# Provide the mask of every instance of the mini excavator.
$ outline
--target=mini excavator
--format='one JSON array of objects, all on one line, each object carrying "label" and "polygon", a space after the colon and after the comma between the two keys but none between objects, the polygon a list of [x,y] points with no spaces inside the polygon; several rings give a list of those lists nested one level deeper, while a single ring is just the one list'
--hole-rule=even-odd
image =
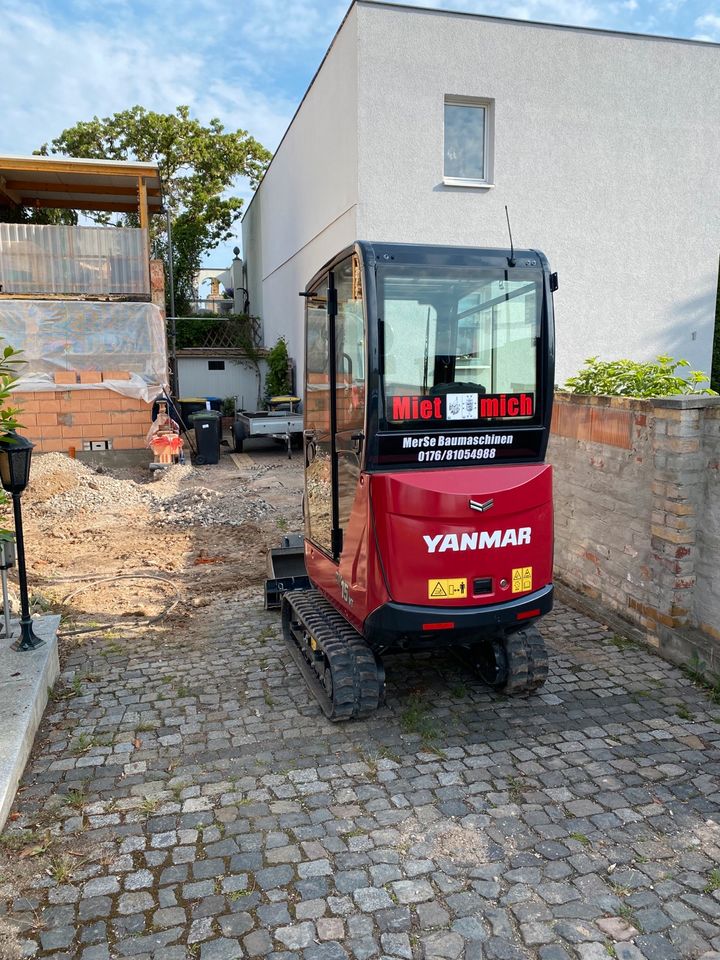
[{"label": "mini excavator", "polygon": [[384,701],[384,656],[395,651],[421,650],[461,654],[489,686],[517,696],[532,693],[544,684],[548,669],[545,645],[536,623],[552,607],[553,520],[551,467],[544,462],[552,412],[554,365],[553,293],[558,281],[541,252],[364,242],[357,242],[334,257],[306,285],[305,300],[304,446],[305,450],[305,533],[301,545],[306,576],[294,580],[303,587],[279,592],[284,640],[328,719],[338,721],[369,716]]}]

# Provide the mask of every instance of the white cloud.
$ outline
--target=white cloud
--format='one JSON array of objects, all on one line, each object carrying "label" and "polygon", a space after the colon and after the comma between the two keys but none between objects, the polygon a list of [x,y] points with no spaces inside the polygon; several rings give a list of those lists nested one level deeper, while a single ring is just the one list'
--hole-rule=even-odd
[{"label": "white cloud", "polygon": [[218,115],[228,128],[241,127],[274,149],[294,110],[295,99],[281,92],[257,90],[261,77],[267,80],[267,70],[248,78],[242,59],[251,57],[247,49],[238,57],[239,42],[226,42],[228,27],[239,30],[236,19],[227,16],[228,5],[209,0],[204,3],[164,0],[158,4],[155,17],[140,20],[127,0],[114,0],[100,5],[84,0],[74,0],[69,19],[60,17],[58,9],[9,0],[3,8],[3,34],[14,42],[5,44],[0,65],[0,152],[28,153],[78,121],[111,114],[136,104],[165,113],[173,110],[178,104],[187,103],[203,121]]},{"label": "white cloud", "polygon": [[720,40],[720,15],[709,13],[700,17],[695,20],[695,27],[702,32],[696,39],[715,41]]}]

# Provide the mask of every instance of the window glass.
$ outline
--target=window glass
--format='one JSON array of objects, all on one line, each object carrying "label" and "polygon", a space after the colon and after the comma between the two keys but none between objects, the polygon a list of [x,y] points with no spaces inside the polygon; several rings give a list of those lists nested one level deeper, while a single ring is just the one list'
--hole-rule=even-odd
[{"label": "window glass", "polygon": [[334,277],[337,294],[336,340],[337,404],[337,418],[338,432],[347,429],[361,430],[363,426],[365,380],[364,375],[365,353],[362,289],[358,258],[354,254],[335,268]]},{"label": "window glass", "polygon": [[480,180],[487,180],[486,139],[488,106],[480,104],[455,103],[446,101],[444,112],[444,175],[449,178]]},{"label": "window glass", "polygon": [[306,429],[306,491],[305,510],[306,536],[327,552],[331,551],[331,531],[332,527],[330,401],[328,354],[327,278],[323,278],[316,291],[307,300],[304,424]]},{"label": "window glass", "polygon": [[[384,379],[388,421],[475,419],[530,419],[534,416],[537,387],[537,345],[541,292],[538,276],[513,270],[511,275],[460,268],[396,268],[381,270],[380,290],[384,324]],[[423,398],[433,401],[421,405]]]}]

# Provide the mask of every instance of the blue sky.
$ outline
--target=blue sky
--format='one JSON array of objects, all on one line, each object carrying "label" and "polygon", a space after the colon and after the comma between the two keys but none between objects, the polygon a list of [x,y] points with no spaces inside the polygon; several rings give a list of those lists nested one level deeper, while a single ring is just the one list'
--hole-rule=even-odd
[{"label": "blue sky", "polygon": [[[26,154],[79,120],[108,115],[136,104],[167,113],[183,102],[203,121],[217,115],[228,128],[246,129],[272,150],[276,147],[349,4],[335,0],[95,0],[0,0],[3,37],[0,65],[0,152]],[[720,41],[720,0],[436,0],[418,5],[581,26]],[[231,256],[232,243],[209,258],[213,265],[224,266]],[[238,184],[238,193],[247,196],[247,185]]]}]

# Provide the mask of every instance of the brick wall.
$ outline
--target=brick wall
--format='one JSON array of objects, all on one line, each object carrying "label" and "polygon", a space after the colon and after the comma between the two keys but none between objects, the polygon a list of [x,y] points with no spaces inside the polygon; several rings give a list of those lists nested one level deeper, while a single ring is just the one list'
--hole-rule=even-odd
[{"label": "brick wall", "polygon": [[152,405],[141,400],[127,397],[107,388],[63,390],[61,386],[55,391],[13,393],[10,403],[21,408],[19,419],[22,433],[37,444],[36,452],[68,451],[70,447],[82,452],[84,441],[112,440],[112,449],[117,450],[142,449],[145,445],[145,436],[150,426]]},{"label": "brick wall", "polygon": [[626,618],[644,631],[649,640],[674,660],[686,660],[695,649],[710,666],[720,666],[720,398],[683,397],[646,401],[558,394],[556,400],[548,459],[553,464],[555,477],[555,562],[557,578]]}]

